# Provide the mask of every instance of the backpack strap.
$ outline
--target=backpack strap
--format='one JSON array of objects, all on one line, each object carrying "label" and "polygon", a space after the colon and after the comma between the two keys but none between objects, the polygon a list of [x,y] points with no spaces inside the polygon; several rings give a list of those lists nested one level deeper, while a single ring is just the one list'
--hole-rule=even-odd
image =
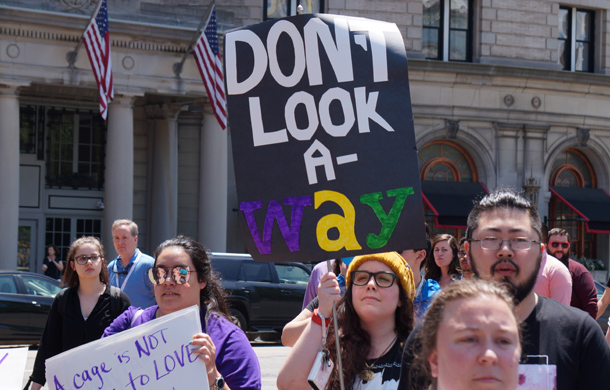
[{"label": "backpack strap", "polygon": [[134,324],[138,317],[142,314],[144,310],[140,308],[134,313],[134,314],[131,320],[130,324],[130,328],[133,327]]},{"label": "backpack strap", "polygon": [[110,288],[110,309],[112,317],[115,318],[119,316],[122,313],[121,308],[121,297],[120,295],[121,291],[120,289],[116,287],[111,285]]}]

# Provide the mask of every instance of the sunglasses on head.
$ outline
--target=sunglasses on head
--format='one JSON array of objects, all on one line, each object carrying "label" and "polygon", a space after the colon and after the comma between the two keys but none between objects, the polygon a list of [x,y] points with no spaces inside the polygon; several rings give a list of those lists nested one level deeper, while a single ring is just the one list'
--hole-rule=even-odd
[{"label": "sunglasses on head", "polygon": [[148,273],[149,278],[151,282],[155,285],[161,285],[165,283],[168,279],[171,280],[178,285],[184,284],[188,282],[191,273],[197,271],[190,271],[190,268],[187,266],[177,266],[170,269],[160,266],[149,268]]},{"label": "sunglasses on head", "polygon": [[564,249],[566,249],[570,247],[570,243],[568,242],[562,242],[552,241],[548,243],[554,248],[558,248],[560,246]]}]

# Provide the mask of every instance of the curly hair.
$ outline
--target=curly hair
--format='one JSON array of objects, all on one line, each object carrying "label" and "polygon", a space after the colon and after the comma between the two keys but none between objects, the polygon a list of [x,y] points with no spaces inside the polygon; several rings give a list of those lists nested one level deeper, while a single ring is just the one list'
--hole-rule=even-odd
[{"label": "curly hair", "polygon": [[226,294],[224,290],[220,285],[216,274],[212,269],[210,260],[204,247],[200,243],[189,237],[181,235],[167,240],[160,244],[158,248],[154,251],[155,266],[158,258],[162,251],[170,247],[180,247],[188,254],[192,261],[197,273],[198,281],[201,283],[205,282],[206,286],[200,291],[200,302],[207,307],[206,318],[213,312],[217,313],[230,320],[229,310],[226,301]]},{"label": "curly hair", "polygon": [[439,281],[442,275],[441,268],[436,263],[434,256],[434,249],[439,242],[447,241],[452,251],[452,259],[449,265],[448,274],[449,276],[460,275],[459,266],[459,261],[458,257],[459,247],[458,243],[454,236],[447,234],[437,234],[432,241],[432,249],[430,255],[427,257],[425,269],[426,269],[425,276],[428,279],[432,279],[436,281]]},{"label": "curly hair", "polygon": [[[455,282],[449,285],[438,294],[427,311],[420,332],[416,338],[415,345],[418,351],[410,369],[410,384],[412,388],[423,389],[436,389],[436,378],[432,378],[428,357],[436,350],[438,333],[443,317],[444,310],[448,304],[459,299],[490,298],[496,298],[505,303],[514,317],[516,323],[519,324],[515,313],[514,299],[504,284],[486,281],[478,279]],[[521,331],[518,324],[519,339],[521,341]]]},{"label": "curly hair", "polygon": [[102,283],[107,284],[109,280],[108,270],[106,265],[104,262],[104,253],[103,246],[99,238],[91,236],[83,236],[73,242],[68,252],[64,274],[62,280],[62,284],[67,287],[78,288],[79,284],[79,277],[72,264],[74,263],[77,250],[84,245],[92,245],[97,246],[102,261],[100,275],[99,273],[99,278]]},{"label": "curly hair", "polygon": [[[371,342],[369,334],[360,326],[360,320],[353,305],[352,298],[353,283],[350,283],[344,295],[337,305],[337,321],[339,329],[343,375],[345,379],[345,390],[352,390],[355,378],[365,367],[366,358],[371,348]],[[399,300],[401,304],[395,311],[395,329],[399,342],[404,342],[413,328],[413,304],[399,283],[397,283],[399,290]],[[336,361],[336,351],[334,325],[332,321],[328,331],[327,346],[332,360]],[[326,389],[340,389],[337,365],[335,365]]]}]

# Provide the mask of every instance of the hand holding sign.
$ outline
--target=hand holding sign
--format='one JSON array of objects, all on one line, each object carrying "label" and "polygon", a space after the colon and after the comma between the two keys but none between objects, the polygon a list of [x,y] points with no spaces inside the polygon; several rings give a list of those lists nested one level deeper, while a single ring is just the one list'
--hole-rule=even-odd
[{"label": "hand holding sign", "polygon": [[46,371],[47,387],[51,390],[154,390],[158,389],[179,390],[196,389],[205,390],[209,388],[207,379],[204,374],[203,359],[198,359],[197,354],[192,352],[190,346],[190,335],[201,333],[201,325],[198,306],[192,306],[125,331],[81,346],[55,356],[46,361]]}]

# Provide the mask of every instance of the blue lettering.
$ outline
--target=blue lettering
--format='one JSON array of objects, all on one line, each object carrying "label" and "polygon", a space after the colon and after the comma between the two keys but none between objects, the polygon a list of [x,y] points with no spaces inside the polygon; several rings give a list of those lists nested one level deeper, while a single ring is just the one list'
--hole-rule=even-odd
[{"label": "blue lettering", "polygon": [[60,383],[56,376],[54,376],[54,380],[55,390],[65,390],[64,386]]},{"label": "blue lettering", "polygon": [[77,386],[76,380],[78,376],[80,379],[80,375],[79,374],[75,374],[73,378],[73,383],[75,388],[78,389],[79,389],[84,386],[84,380],[80,386],[78,384]]},{"label": "blue lettering", "polygon": [[164,377],[165,376],[169,375],[169,372],[164,373],[166,374],[160,375],[159,374],[159,373],[156,360],[153,360],[153,363],[155,371],[155,376],[157,381]]},{"label": "blue lettering", "polygon": [[144,386],[149,383],[150,379],[147,375],[140,375],[134,378],[133,377],[131,372],[129,372],[129,383],[124,387],[128,387],[130,385],[133,390],[137,390],[136,386],[134,382],[136,382],[139,378],[140,386]]},{"label": "blue lettering", "polygon": [[181,357],[180,355],[179,357],[177,351],[174,351],[174,355],[175,355],[177,360],[181,367],[184,367],[185,362],[184,357],[184,350],[185,348],[189,349],[184,345],[182,345],[180,349],[181,353]]}]

